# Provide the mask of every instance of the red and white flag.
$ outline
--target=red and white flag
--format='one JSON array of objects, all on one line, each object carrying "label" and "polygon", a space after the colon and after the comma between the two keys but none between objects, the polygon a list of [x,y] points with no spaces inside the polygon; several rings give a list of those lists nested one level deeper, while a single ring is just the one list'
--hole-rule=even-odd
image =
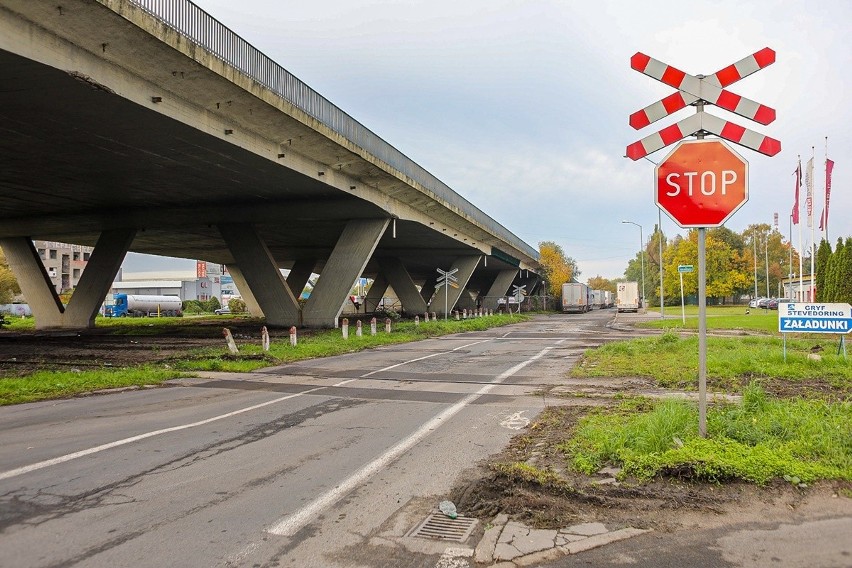
[{"label": "red and white flag", "polygon": [[802,172],[800,159],[798,165],[794,173],[796,178],[795,187],[795,199],[792,211],[792,220],[793,224],[799,224],[799,212],[800,208],[799,197],[801,185],[802,177]]},{"label": "red and white flag", "polygon": [[805,174],[806,200],[807,226],[812,228],[813,224],[813,157],[807,161]]},{"label": "red and white flag", "polygon": [[826,175],[825,190],[825,202],[823,212],[821,216],[819,228],[821,230],[827,230],[828,224],[829,203],[831,188],[831,178],[834,165],[834,160],[826,159],[825,171]]}]

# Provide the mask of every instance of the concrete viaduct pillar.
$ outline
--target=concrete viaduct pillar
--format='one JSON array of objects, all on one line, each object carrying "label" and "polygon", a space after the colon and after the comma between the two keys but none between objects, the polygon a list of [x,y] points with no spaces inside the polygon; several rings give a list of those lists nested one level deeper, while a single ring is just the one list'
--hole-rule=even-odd
[{"label": "concrete viaduct pillar", "polygon": [[431,305],[433,310],[442,314],[446,314],[454,308],[464,293],[470,296],[466,289],[469,281],[480,260],[481,256],[470,256],[468,257],[461,257],[456,260],[450,270],[459,269],[454,275],[457,279],[459,287],[457,288],[450,287],[446,292],[446,304],[445,301],[445,292],[443,288],[435,295]]},{"label": "concrete viaduct pillar", "polygon": [[387,279],[383,274],[379,273],[374,280],[365,298],[364,302],[365,312],[369,313],[377,310],[382,299],[389,286],[389,283]]},{"label": "concrete viaduct pillar", "polygon": [[98,241],[67,307],[63,306],[36,250],[31,239],[27,237],[3,238],[0,242],[9,265],[15,275],[35,318],[36,329],[80,329],[94,327],[95,318],[106,296],[110,291],[115,277],[136,233],[135,229],[103,231]]},{"label": "concrete viaduct pillar", "polygon": [[424,313],[428,309],[427,304],[421,295],[406,268],[398,258],[380,258],[379,263],[380,269],[399,298],[401,302],[403,309],[406,313],[411,315]]},{"label": "concrete viaduct pillar", "polygon": [[499,271],[494,281],[488,290],[483,301],[483,308],[496,310],[498,307],[498,298],[506,296],[515,278],[519,274],[517,269]]},{"label": "concrete viaduct pillar", "polygon": [[316,265],[315,261],[299,260],[295,262],[288,275],[286,281],[294,297],[298,300],[311,276]]},{"label": "concrete viaduct pillar", "polygon": [[361,275],[391,219],[380,219],[354,220],[347,223],[320,275],[319,279],[302,312],[302,323],[308,327],[333,327],[342,310],[343,305],[354,283]]},{"label": "concrete viaduct pillar", "polygon": [[299,306],[290,288],[285,280],[269,250],[252,225],[244,224],[221,224],[218,228],[235,261],[236,270],[230,270],[236,285],[244,295],[249,290],[252,301],[246,300],[250,313],[255,314],[257,309],[261,310],[269,325],[286,327],[301,324]]}]

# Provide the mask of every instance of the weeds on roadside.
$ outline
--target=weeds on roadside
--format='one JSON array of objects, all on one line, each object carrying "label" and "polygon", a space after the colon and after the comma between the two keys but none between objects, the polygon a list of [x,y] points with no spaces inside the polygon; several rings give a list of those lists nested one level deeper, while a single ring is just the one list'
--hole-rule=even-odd
[{"label": "weeds on roadside", "polygon": [[742,402],[715,406],[708,409],[707,423],[708,438],[698,437],[696,404],[672,399],[652,403],[649,410],[636,413],[636,403],[623,404],[613,413],[596,412],[581,420],[571,439],[559,445],[572,468],[583,473],[592,474],[609,463],[623,468],[622,475],[645,479],[660,475],[675,475],[713,481],[736,479],[763,484],[774,478],[795,478],[807,483],[820,479],[852,480],[852,403],[830,403],[818,400],[782,400],[769,398],[756,382],[744,389]]}]

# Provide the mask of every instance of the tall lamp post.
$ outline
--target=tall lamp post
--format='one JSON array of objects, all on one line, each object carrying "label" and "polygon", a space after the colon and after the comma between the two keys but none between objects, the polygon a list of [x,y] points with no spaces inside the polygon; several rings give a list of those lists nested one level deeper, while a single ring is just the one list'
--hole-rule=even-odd
[{"label": "tall lamp post", "polygon": [[644,248],[643,230],[641,225],[637,223],[627,220],[623,220],[622,223],[625,224],[632,224],[639,227],[640,233],[640,256],[641,266],[642,288],[642,307],[646,307],[645,304],[645,287],[644,264],[644,253],[643,246]]}]

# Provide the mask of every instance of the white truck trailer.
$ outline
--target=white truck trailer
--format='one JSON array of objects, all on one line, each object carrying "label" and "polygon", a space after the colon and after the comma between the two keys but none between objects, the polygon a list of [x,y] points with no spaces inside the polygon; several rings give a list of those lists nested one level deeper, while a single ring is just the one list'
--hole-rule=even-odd
[{"label": "white truck trailer", "polygon": [[571,312],[576,313],[581,313],[589,311],[589,289],[587,285],[580,283],[564,283],[562,286],[562,311],[565,313]]},{"label": "white truck trailer", "polygon": [[626,312],[630,311],[634,312],[638,312],[640,305],[638,283],[634,281],[635,282],[621,282],[617,284],[617,312]]}]

